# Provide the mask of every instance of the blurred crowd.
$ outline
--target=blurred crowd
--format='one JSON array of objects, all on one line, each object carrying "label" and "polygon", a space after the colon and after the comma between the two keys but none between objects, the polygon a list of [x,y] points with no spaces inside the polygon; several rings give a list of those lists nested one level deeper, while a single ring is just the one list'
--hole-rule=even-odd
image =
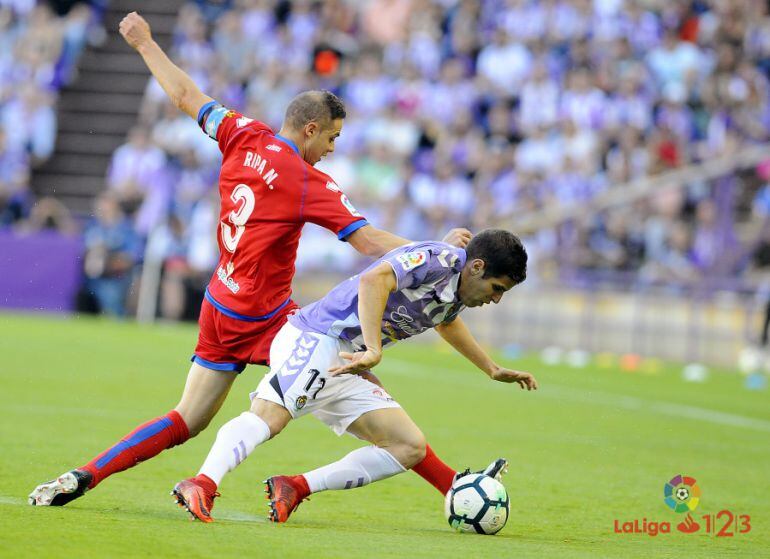
[{"label": "blurred crowd", "polygon": [[[766,0],[326,0],[200,0],[181,7],[170,56],[213,98],[277,129],[289,100],[302,89],[330,89],[342,97],[349,112],[334,154],[319,164],[346,192],[363,214],[378,226],[414,239],[439,238],[451,227],[504,226],[516,231],[516,217],[547,208],[587,204],[601,193],[640,178],[738,152],[743,146],[770,141],[770,16]],[[770,164],[720,181],[698,182],[675,189],[662,189],[643,202],[587,216],[555,230],[545,231],[527,240],[537,258],[533,272],[553,276],[615,272],[649,283],[689,283],[714,274],[730,275],[751,266],[752,243],[747,249],[733,223],[753,217],[765,220],[770,208]],[[219,160],[216,144],[202,135],[193,121],[173,108],[156,82],[150,80],[137,127],[114,155],[101,204],[113,204],[141,245],[148,241],[153,258],[168,262],[169,293],[182,293],[180,286],[201,286],[215,262],[216,183]],[[309,227],[301,246],[300,265],[310,268],[349,270],[353,251]],[[8,146],[0,157],[43,158],[50,143],[42,140],[37,156],[29,139],[20,143],[6,132]],[[21,31],[32,28],[37,8],[14,18]],[[35,92],[49,92],[58,80],[40,70],[42,83]],[[171,313],[180,311],[180,295],[172,296]],[[22,43],[8,34],[9,45]]]},{"label": "blurred crowd", "polygon": [[[181,12],[174,40],[173,56],[207,93],[229,106],[278,128],[288,99],[305,88],[326,88],[339,93],[349,112],[334,155],[318,165],[336,179],[370,220],[412,238],[433,238],[454,225],[477,229],[492,225],[515,226],[515,217],[541,208],[585,203],[605,190],[638,178],[734,152],[747,143],[766,142],[770,131],[767,72],[770,68],[770,27],[767,2],[671,2],[616,0],[529,1],[373,0],[368,2],[237,0],[232,4],[187,4]],[[591,217],[566,232],[537,239],[540,256],[548,255],[573,268],[638,271],[652,280],[693,279],[711,269],[719,253],[716,235],[707,234],[719,212],[713,184],[696,184],[684,190],[663,192],[644,205]],[[146,230],[170,203],[186,222],[196,196],[205,196],[216,167],[216,150],[196,131],[193,123],[170,107],[159,87],[151,81],[143,110],[144,133],[153,149],[153,173],[170,165],[178,169],[166,188],[149,193],[137,225]],[[344,251],[311,232],[308,237],[310,265],[350,265]]]},{"label": "blurred crowd", "polygon": [[55,108],[59,89],[75,78],[77,60],[87,42],[97,43],[104,38],[104,31],[99,23],[104,7],[96,0],[90,3],[56,2],[38,2],[34,0],[0,0],[0,228],[28,219],[25,225],[45,225],[45,216],[51,215],[53,200],[44,201],[41,207],[34,207],[32,194],[29,189],[31,171],[51,156],[55,143],[57,124]]}]

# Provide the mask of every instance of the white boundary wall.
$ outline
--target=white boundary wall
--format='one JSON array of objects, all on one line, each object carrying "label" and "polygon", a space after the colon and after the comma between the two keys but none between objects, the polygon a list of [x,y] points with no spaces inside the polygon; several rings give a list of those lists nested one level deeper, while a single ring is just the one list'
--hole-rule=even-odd
[{"label": "white boundary wall", "polygon": [[495,308],[470,309],[462,315],[483,342],[498,347],[515,344],[531,350],[555,345],[565,350],[579,349],[594,352],[630,353],[683,362],[693,362],[730,367],[736,366],[739,352],[751,341],[759,337],[764,305],[754,298],[742,298],[732,294],[718,295],[707,300],[671,293],[622,293],[606,291],[590,292],[559,288],[540,287],[507,295],[507,299]]},{"label": "white boundary wall", "polygon": [[[555,345],[566,351],[579,349],[594,352],[630,353],[682,362],[698,362],[708,365],[732,368],[737,365],[739,352],[752,341],[759,338],[765,302],[753,297],[740,297],[732,293],[717,294],[704,301],[692,296],[669,292],[629,293],[610,291],[604,286],[601,291],[590,292],[581,290],[536,285],[516,288],[506,295],[501,303],[464,311],[462,317],[483,344],[503,350],[510,345],[520,346],[523,350],[537,350]],[[295,293],[302,295],[299,302],[305,304],[326,293],[337,282],[334,276],[313,276],[295,281]]]}]

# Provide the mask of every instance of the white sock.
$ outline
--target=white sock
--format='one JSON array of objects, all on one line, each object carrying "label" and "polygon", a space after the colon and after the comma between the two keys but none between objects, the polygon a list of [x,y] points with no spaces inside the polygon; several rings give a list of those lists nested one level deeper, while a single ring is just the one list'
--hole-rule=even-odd
[{"label": "white sock", "polygon": [[376,481],[407,471],[387,450],[374,446],[370,446],[354,450],[340,460],[304,474],[306,480],[311,493],[327,490],[340,490],[360,487]]},{"label": "white sock", "polygon": [[234,469],[260,444],[269,439],[270,433],[268,425],[259,417],[251,412],[245,412],[223,425],[218,432],[217,437],[207,457],[200,470],[199,474],[204,474],[219,485],[225,474]]}]

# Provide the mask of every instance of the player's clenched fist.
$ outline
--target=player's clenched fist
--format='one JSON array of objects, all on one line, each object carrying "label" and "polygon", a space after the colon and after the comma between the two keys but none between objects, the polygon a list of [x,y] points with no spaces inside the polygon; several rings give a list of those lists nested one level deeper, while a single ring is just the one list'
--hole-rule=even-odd
[{"label": "player's clenched fist", "polygon": [[150,27],[146,20],[136,12],[131,12],[123,18],[119,25],[119,32],[130,46],[137,50],[142,45],[152,41]]},{"label": "player's clenched fist", "polygon": [[465,248],[471,240],[472,236],[471,232],[467,229],[463,228],[454,228],[448,232],[442,241],[448,244],[461,248]]}]

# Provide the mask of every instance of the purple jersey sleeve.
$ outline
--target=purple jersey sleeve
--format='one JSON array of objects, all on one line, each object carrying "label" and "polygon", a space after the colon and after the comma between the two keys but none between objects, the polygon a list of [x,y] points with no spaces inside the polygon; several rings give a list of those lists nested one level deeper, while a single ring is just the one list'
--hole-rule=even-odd
[{"label": "purple jersey sleeve", "polygon": [[383,261],[388,263],[393,268],[397,281],[397,291],[414,288],[422,284],[433,282],[453,272],[453,268],[459,256],[455,251],[442,250],[444,251],[430,250],[431,246],[417,246],[412,250],[399,251],[399,253],[386,255]]}]

